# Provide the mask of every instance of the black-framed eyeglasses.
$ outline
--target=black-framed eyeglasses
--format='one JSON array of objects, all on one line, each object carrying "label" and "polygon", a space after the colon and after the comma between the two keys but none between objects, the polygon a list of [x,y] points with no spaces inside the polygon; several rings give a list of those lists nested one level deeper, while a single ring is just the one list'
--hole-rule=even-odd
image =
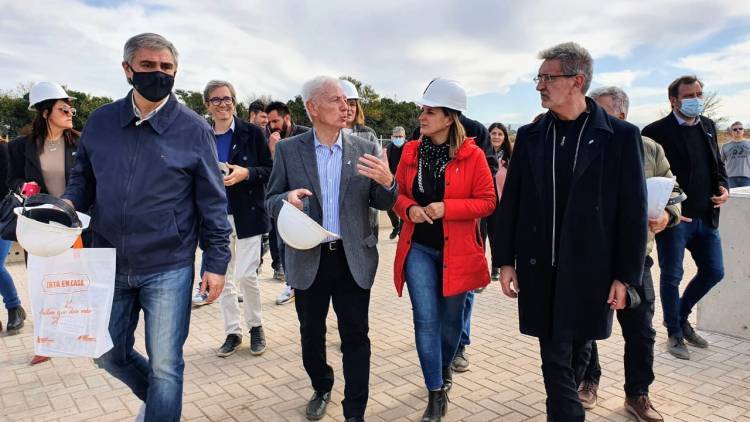
[{"label": "black-framed eyeglasses", "polygon": [[215,106],[219,106],[223,103],[229,105],[233,104],[234,99],[233,98],[229,96],[224,96],[226,97],[213,97],[209,99],[210,103]]},{"label": "black-framed eyeglasses", "polygon": [[60,107],[57,109],[67,116],[72,116],[72,117],[76,116],[77,111],[75,108],[69,107]]},{"label": "black-framed eyeglasses", "polygon": [[533,81],[538,84],[542,82],[548,83],[558,78],[566,77],[564,78],[574,77],[578,75],[576,74],[565,74],[555,75],[543,74],[541,75],[537,75],[537,76],[533,78]]},{"label": "black-framed eyeglasses", "polygon": [[733,130],[731,131],[739,132],[744,130],[744,128],[742,127],[735,127],[731,129]]}]

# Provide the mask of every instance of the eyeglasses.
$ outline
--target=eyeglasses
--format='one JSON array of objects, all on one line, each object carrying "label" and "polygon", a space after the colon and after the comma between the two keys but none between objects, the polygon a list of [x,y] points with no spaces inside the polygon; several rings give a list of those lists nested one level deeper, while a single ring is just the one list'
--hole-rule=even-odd
[{"label": "eyeglasses", "polygon": [[209,99],[210,103],[215,106],[219,106],[223,103],[229,105],[233,104],[234,99],[232,97],[226,96],[224,97],[213,97]]},{"label": "eyeglasses", "polygon": [[736,132],[740,132],[744,130],[744,128],[742,127],[734,127],[736,128],[732,128],[731,130]]},{"label": "eyeglasses", "polygon": [[533,78],[533,81],[538,84],[542,82],[548,83],[558,78],[565,77],[565,78],[574,77],[578,75],[576,74],[566,74],[554,75],[545,74],[541,75],[537,75],[537,76]]},{"label": "eyeglasses", "polygon": [[77,111],[75,108],[69,107],[61,107],[57,109],[67,116],[72,116],[72,117],[76,116]]}]

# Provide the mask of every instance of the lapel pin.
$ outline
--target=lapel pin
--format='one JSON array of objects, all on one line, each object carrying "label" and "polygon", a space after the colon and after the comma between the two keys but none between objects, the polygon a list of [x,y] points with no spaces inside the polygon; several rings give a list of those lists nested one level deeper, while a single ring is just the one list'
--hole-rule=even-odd
[{"label": "lapel pin", "polygon": [[589,145],[593,143],[594,143],[594,141],[592,138],[588,143]]},{"label": "lapel pin", "polygon": [[347,161],[347,166],[350,166],[351,164],[351,160]]}]

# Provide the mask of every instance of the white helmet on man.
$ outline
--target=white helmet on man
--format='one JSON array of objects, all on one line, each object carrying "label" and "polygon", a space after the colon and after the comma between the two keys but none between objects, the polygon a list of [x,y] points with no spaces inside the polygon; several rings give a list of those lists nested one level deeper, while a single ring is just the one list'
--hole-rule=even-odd
[{"label": "white helmet on man", "polygon": [[54,99],[63,99],[74,100],[75,98],[68,95],[61,85],[54,82],[49,82],[43,81],[35,84],[31,89],[29,95],[29,110],[34,110],[36,105],[44,101]]},{"label": "white helmet on man", "polygon": [[55,197],[44,194],[38,194],[26,200],[25,206],[17,207],[13,210],[17,216],[16,229],[16,235],[18,242],[29,254],[46,257],[59,255],[72,246],[82,231],[88,227],[90,219],[88,215],[76,212],[70,205]]},{"label": "white helmet on man", "polygon": [[346,96],[347,100],[354,99],[360,99],[358,91],[355,85],[351,82],[347,80],[341,78],[340,84]]},{"label": "white helmet on man", "polygon": [[418,101],[418,104],[430,107],[442,107],[452,109],[464,113],[467,111],[467,97],[465,89],[457,81],[443,78],[434,78],[428,85],[423,94],[421,101]]},{"label": "white helmet on man", "polygon": [[278,233],[286,244],[295,249],[302,250],[308,250],[313,248],[324,241],[327,237],[339,237],[338,235],[325,229],[303,212],[285,200],[283,200],[282,208],[276,221]]}]

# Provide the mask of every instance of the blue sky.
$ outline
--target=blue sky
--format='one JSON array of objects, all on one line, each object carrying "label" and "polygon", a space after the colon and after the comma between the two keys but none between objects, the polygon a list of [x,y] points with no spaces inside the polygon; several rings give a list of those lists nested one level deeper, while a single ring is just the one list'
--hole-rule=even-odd
[{"label": "blue sky", "polygon": [[180,52],[176,88],[200,90],[209,79],[227,79],[236,84],[241,100],[264,94],[285,100],[298,94],[303,81],[319,74],[350,75],[373,86],[382,95],[405,100],[417,100],[427,82],[437,75],[460,80],[470,94],[468,115],[483,122],[525,123],[542,110],[531,80],[540,63],[536,56],[540,50],[561,42],[575,41],[590,50],[595,60],[594,87],[604,84],[619,85],[631,95],[631,121],[640,125],[655,120],[668,110],[666,86],[680,74],[695,73],[706,82],[705,92],[716,92],[720,99],[719,115],[729,120],[750,121],[750,3],[733,0],[694,1],[653,0],[649,2],[576,0],[521,2],[487,0],[415,2],[396,0],[334,2],[330,1],[303,2],[288,0],[262,1],[94,0],[22,1],[1,0],[0,29],[0,90],[17,90],[18,85],[49,79],[77,89],[118,98],[128,90],[121,68],[122,46],[129,36],[142,32],[159,32],[174,42]]}]

